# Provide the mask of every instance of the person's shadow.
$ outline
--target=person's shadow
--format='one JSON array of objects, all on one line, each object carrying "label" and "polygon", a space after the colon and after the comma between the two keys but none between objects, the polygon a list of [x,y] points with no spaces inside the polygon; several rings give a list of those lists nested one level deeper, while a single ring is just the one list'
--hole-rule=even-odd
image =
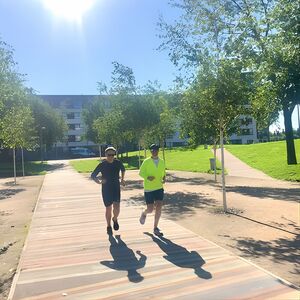
[{"label": "person's shadow", "polygon": [[211,273],[204,270],[202,267],[205,263],[204,259],[200,256],[198,252],[194,251],[189,251],[185,248],[179,245],[174,243],[168,239],[163,236],[159,238],[148,232],[144,232],[144,234],[150,236],[155,243],[159,246],[161,250],[165,252],[168,255],[162,256],[167,260],[177,266],[183,268],[189,268],[194,269],[195,274],[200,278],[207,279],[211,279],[212,277]]},{"label": "person's shadow", "polygon": [[140,282],[145,278],[140,274],[139,274],[137,270],[142,268],[145,266],[147,257],[140,252],[142,251],[135,251],[140,256],[138,260],[133,250],[127,247],[126,243],[121,239],[120,235],[113,236],[111,235],[109,236],[110,246],[110,250],[113,260],[111,261],[101,261],[100,263],[112,269],[122,271],[127,271],[128,273],[127,278],[128,276],[129,281],[136,283]]}]

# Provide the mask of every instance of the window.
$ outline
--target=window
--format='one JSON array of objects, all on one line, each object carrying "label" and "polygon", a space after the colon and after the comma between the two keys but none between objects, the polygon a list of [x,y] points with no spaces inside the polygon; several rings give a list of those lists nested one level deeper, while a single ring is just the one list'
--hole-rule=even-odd
[{"label": "window", "polygon": [[75,141],[78,142],[82,141],[81,140],[81,136],[77,135],[75,137]]},{"label": "window", "polygon": [[239,135],[253,135],[253,129],[252,128],[248,128],[246,129],[241,129],[241,134]]},{"label": "window", "polygon": [[71,113],[67,113],[67,119],[74,119],[75,117],[74,113],[72,111]]},{"label": "window", "polygon": [[247,126],[253,123],[253,119],[250,117],[244,117],[246,118],[241,118],[240,121],[240,125],[246,125]]},{"label": "window", "polygon": [[68,124],[69,131],[70,130],[80,130],[81,129],[80,124]]},{"label": "window", "polygon": [[74,112],[76,113],[72,113],[74,114],[74,118],[80,118],[80,112]]},{"label": "window", "polygon": [[242,140],[240,139],[232,139],[234,140],[230,140],[231,144],[242,144]]},{"label": "window", "polygon": [[68,142],[75,142],[75,135],[68,135]]}]

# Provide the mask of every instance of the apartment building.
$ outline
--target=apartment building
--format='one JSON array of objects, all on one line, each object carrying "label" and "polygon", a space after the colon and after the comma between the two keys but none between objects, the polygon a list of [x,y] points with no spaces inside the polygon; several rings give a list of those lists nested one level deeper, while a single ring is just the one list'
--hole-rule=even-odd
[{"label": "apartment building", "polygon": [[[66,133],[64,141],[56,144],[56,147],[60,147],[67,151],[71,148],[78,147],[98,147],[92,141],[88,141],[85,137],[86,128],[83,120],[82,113],[85,106],[90,102],[98,98],[100,101],[104,101],[104,106],[108,108],[108,100],[106,96],[88,95],[40,95],[40,97],[61,114],[65,120],[69,130]],[[229,137],[229,142],[233,144],[246,144],[258,142],[256,124],[255,120],[249,116],[240,116],[240,132]],[[166,147],[172,147],[187,145],[188,141],[189,140],[180,138],[178,131],[171,137],[166,140]]]},{"label": "apartment building", "polygon": [[239,121],[240,129],[238,133],[232,134],[229,138],[229,142],[232,144],[248,144],[257,143],[258,141],[257,132],[257,128],[255,119],[250,116],[241,115],[239,119]]},{"label": "apartment building", "polygon": [[65,119],[68,129],[65,136],[64,141],[56,144],[57,147],[61,147],[67,150],[74,147],[83,147],[96,145],[94,143],[85,139],[85,133],[86,129],[85,124],[83,120],[82,113],[85,105],[92,101],[99,96],[93,95],[39,95],[43,100],[49,103],[49,105],[55,109]]}]

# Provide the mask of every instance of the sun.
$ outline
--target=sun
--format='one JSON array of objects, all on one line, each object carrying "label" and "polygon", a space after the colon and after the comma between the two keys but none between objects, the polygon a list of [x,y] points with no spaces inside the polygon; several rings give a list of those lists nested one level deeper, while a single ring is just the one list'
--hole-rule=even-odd
[{"label": "sun", "polygon": [[43,0],[43,1],[45,5],[55,16],[63,18],[67,20],[72,21],[80,22],[84,13],[88,11],[92,6],[93,5],[95,0]]}]

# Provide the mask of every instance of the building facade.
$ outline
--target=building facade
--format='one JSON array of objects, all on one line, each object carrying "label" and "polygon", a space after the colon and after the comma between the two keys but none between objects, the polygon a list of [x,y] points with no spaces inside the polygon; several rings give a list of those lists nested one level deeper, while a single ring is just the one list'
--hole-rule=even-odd
[{"label": "building facade", "polygon": [[[39,95],[45,101],[61,115],[62,115],[65,120],[69,130],[67,131],[63,142],[59,142],[54,146],[64,148],[67,152],[70,148],[83,147],[94,148],[99,146],[85,138],[86,126],[84,122],[82,114],[85,106],[96,99],[100,101],[104,101],[104,107],[108,108],[109,106],[108,100],[106,96],[88,95]],[[229,137],[229,142],[233,144],[249,144],[258,142],[256,124],[255,120],[250,116],[240,116],[240,129],[239,133],[234,134]],[[181,139],[178,131],[171,137],[166,139],[166,147],[173,147],[188,145],[188,139]]]}]

